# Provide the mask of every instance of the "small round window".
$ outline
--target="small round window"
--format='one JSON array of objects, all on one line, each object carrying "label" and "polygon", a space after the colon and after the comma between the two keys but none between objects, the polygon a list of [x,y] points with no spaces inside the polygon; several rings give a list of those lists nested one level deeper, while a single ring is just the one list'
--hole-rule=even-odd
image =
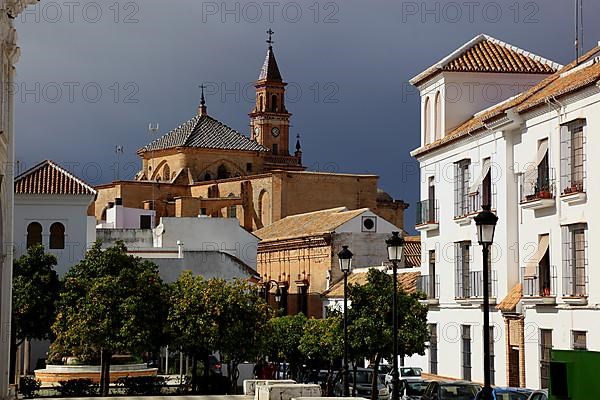
[{"label": "small round window", "polygon": [[363,221],[363,225],[365,229],[370,230],[371,230],[374,228],[375,224],[374,220],[371,218],[365,218]]}]

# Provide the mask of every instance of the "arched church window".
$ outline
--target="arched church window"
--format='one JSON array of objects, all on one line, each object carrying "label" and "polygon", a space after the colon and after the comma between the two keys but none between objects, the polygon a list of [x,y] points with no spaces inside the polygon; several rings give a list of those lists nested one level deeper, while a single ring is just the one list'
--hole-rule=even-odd
[{"label": "arched church window", "polygon": [[435,99],[434,122],[435,120],[434,127],[434,134],[435,140],[441,139],[442,138],[441,127],[441,96],[439,90],[436,94]]},{"label": "arched church window", "polygon": [[165,178],[165,180],[170,180],[171,172],[170,173],[170,168],[168,164],[165,164],[164,168],[163,166],[163,175]]},{"label": "arched church window", "polygon": [[278,111],[277,96],[278,95],[272,95],[271,100],[271,111],[276,112]]},{"label": "arched church window", "polygon": [[263,226],[270,225],[271,221],[270,199],[268,191],[262,190],[259,196],[258,203],[259,209],[258,214]]},{"label": "arched church window", "polygon": [[37,245],[42,244],[42,225],[37,222],[33,222],[28,225],[27,230],[27,248]]},{"label": "arched church window", "polygon": [[62,223],[56,222],[51,225],[50,230],[50,241],[49,245],[50,249],[65,249],[65,227]]},{"label": "arched church window", "polygon": [[430,143],[431,138],[430,133],[431,135],[430,128],[430,103],[429,98],[428,96],[425,100],[424,110],[423,117],[423,122],[424,140],[424,144],[426,144]]},{"label": "arched church window", "polygon": [[206,181],[212,180],[212,176],[211,176],[210,172],[206,172],[208,173],[205,173],[203,180]]},{"label": "arched church window", "polygon": [[226,179],[230,177],[230,173],[226,166],[223,164],[222,164],[218,167],[217,174],[217,179]]},{"label": "arched church window", "polygon": [[257,111],[264,111],[264,104],[263,104],[264,102],[262,94],[260,97],[259,95],[259,110]]}]

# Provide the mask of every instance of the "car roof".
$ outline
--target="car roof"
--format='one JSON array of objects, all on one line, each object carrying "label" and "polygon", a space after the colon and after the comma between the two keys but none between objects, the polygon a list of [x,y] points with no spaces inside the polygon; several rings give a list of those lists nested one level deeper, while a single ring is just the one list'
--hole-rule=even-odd
[{"label": "car roof", "polygon": [[450,380],[440,380],[436,381],[430,381],[432,382],[436,382],[441,385],[470,385],[481,386],[480,384],[468,381],[460,380],[456,381]]}]

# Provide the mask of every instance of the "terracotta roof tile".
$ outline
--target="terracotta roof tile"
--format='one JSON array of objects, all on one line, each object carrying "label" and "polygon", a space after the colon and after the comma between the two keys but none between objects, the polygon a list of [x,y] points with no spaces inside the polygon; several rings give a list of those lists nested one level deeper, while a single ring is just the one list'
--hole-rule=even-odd
[{"label": "terracotta roof tile", "polygon": [[521,299],[522,297],[522,285],[519,283],[512,287],[504,299],[498,304],[497,308],[504,312],[508,312],[515,311],[516,307]]},{"label": "terracotta roof tile", "polygon": [[[416,293],[416,283],[419,276],[421,275],[420,272],[399,272],[397,276],[398,278],[398,286],[408,293]],[[324,297],[329,298],[343,298],[343,281],[339,281],[323,294]],[[368,274],[365,272],[356,272],[358,273],[353,273],[348,276],[348,285],[354,284],[357,285],[363,285],[367,283],[367,278]]]},{"label": "terracotta roof tile", "polygon": [[484,34],[477,36],[446,57],[413,78],[410,82],[417,85],[433,75],[441,71],[462,72],[538,74],[552,74],[562,67],[561,65],[514,46]]},{"label": "terracotta roof tile", "polygon": [[[573,62],[566,66],[556,73],[549,76],[533,87],[469,119],[445,135],[443,138],[414,150],[411,154],[416,157],[475,132],[485,129],[485,124],[491,123],[505,115],[507,111],[513,109],[520,113],[545,103],[547,99],[558,97],[595,83],[600,79],[600,61],[594,58],[600,51],[600,45],[579,58],[579,64]],[[580,69],[576,71],[572,71],[578,65]],[[587,61],[588,65],[584,65]]]},{"label": "terracotta roof tile", "polygon": [[307,213],[288,216],[254,232],[255,235],[263,241],[271,241],[302,237],[319,235],[333,232],[338,227],[346,222],[368,210],[366,208],[354,210],[347,210],[344,206],[336,208]]},{"label": "terracotta roof tile", "polygon": [[420,267],[421,265],[421,240],[420,236],[404,236],[405,244],[404,249],[405,265],[407,268]]},{"label": "terracotta roof tile", "polygon": [[15,178],[14,189],[14,194],[32,194],[36,195],[47,194],[70,195],[96,195],[95,189],[54,162],[50,160],[45,160]]},{"label": "terracotta roof tile", "polygon": [[152,142],[138,151],[138,153],[142,153],[154,150],[161,150],[180,147],[203,148],[233,150],[258,151],[265,152],[269,150],[263,146],[215,119],[207,115],[197,115],[188,121]]}]

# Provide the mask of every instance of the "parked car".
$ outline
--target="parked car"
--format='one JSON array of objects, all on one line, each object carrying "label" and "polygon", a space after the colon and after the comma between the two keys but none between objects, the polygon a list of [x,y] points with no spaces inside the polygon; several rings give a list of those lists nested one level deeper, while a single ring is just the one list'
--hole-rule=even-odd
[{"label": "parked car", "polygon": [[421,379],[419,380],[412,379],[414,380],[400,380],[400,395],[401,400],[420,400],[429,382]]},{"label": "parked car", "polygon": [[[351,395],[355,387],[356,391],[356,396],[361,397],[370,398],[372,391],[372,382],[374,371],[374,369],[358,368],[356,372],[356,382],[354,382],[354,372],[350,370],[349,377],[349,389]],[[382,400],[388,400],[389,396],[389,391],[382,379],[378,375],[377,382],[378,398]],[[336,380],[334,390],[334,395],[339,397],[343,396],[343,384],[341,374]]]},{"label": "parked car", "polygon": [[[399,367],[399,380],[421,380],[422,368],[418,367]],[[392,373],[392,367],[387,372],[385,376],[385,383],[391,391]]]},{"label": "parked car", "polygon": [[528,399],[529,400],[548,400],[548,391],[547,389],[543,389],[541,390],[537,390],[531,393]]},{"label": "parked car", "polygon": [[471,382],[463,381],[430,381],[428,384],[420,400],[474,400],[477,393],[481,390],[482,386]]},{"label": "parked car", "polygon": [[[491,398],[494,400],[527,400],[532,392],[533,391],[529,389],[519,388],[509,388],[511,387],[504,388],[498,387],[494,387],[492,390],[493,397]],[[476,395],[475,400],[480,400],[482,394],[482,390]]]}]

